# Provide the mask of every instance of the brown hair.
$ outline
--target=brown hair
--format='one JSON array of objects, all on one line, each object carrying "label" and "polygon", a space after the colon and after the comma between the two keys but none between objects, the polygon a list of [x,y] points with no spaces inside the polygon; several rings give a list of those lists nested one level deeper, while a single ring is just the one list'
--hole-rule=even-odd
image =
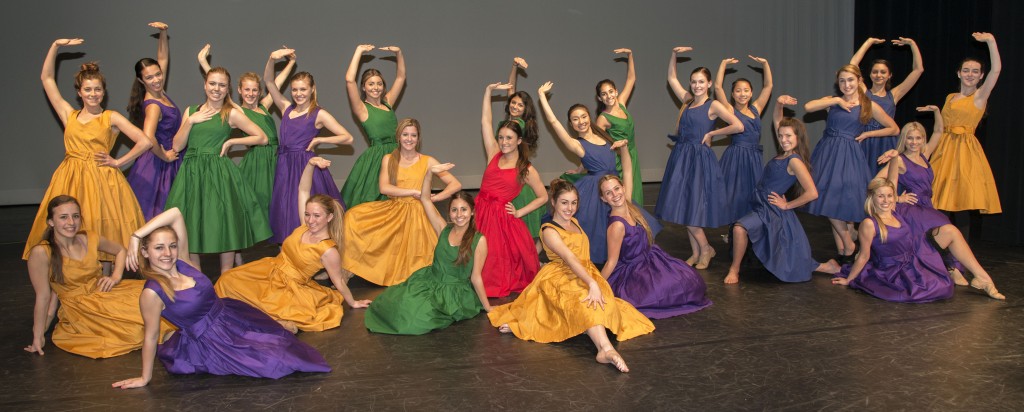
[{"label": "brown hair", "polygon": [[531,164],[529,158],[532,154],[529,145],[523,137],[523,131],[518,122],[511,120],[506,120],[499,124],[498,130],[505,129],[509,130],[515,134],[517,138],[522,139],[517,148],[518,152],[518,158],[516,164],[517,172],[517,176],[519,183],[525,183]]},{"label": "brown hair", "polygon": [[74,88],[79,91],[85,80],[100,80],[105,92],[106,87],[105,79],[102,73],[101,73],[97,62],[88,62],[81,65],[79,72],[75,76]]},{"label": "brown hair", "polygon": [[151,58],[142,58],[134,66],[136,76],[132,83],[131,91],[130,95],[129,102],[126,108],[130,120],[137,123],[142,123],[144,116],[144,111],[140,108],[145,99],[146,89],[142,77],[142,71],[149,67],[156,65],[159,63]]},{"label": "brown hair", "polygon": [[168,277],[158,273],[152,267],[148,259],[141,256],[141,249],[148,249],[152,237],[156,234],[162,232],[169,232],[174,236],[175,242],[178,240],[177,234],[171,226],[163,226],[154,230],[148,235],[141,239],[140,247],[139,266],[139,272],[142,277],[148,280],[152,280],[157,283],[172,302],[175,300],[175,291]]},{"label": "brown hair", "polygon": [[574,192],[578,194],[578,191],[574,184],[566,180],[560,178],[556,178],[550,182],[548,191],[549,193],[550,204],[554,206],[557,199],[561,194],[569,192]]},{"label": "brown hair", "polygon": [[[460,240],[457,259],[453,262],[458,266],[465,265],[473,258],[472,246],[474,237],[477,233],[475,225],[475,216],[471,216],[465,232]],[[457,199],[466,202],[469,206],[471,211],[475,211],[475,203],[473,198],[467,191],[459,191],[452,195],[449,206]]]},{"label": "brown hair", "polygon": [[343,257],[343,218],[344,210],[340,203],[335,199],[325,194],[318,194],[309,198],[306,202],[307,205],[311,203],[316,203],[322,206],[328,214],[334,215],[327,227],[329,236],[336,244],[336,248]]},{"label": "brown hair", "polygon": [[[56,243],[54,231],[53,227],[48,227],[43,235],[43,240],[46,241],[50,250],[49,275],[50,280],[60,284],[64,284],[63,271],[63,255],[59,245]],[[47,205],[47,220],[52,220],[54,217],[54,209],[65,204],[72,203],[79,207],[79,213],[81,213],[81,208],[79,202],[73,197],[66,195],[58,195],[50,200]]]},{"label": "brown hair", "polygon": [[210,69],[204,77],[204,81],[208,80],[210,75],[215,74],[221,74],[227,77],[227,94],[224,99],[220,113],[222,124],[228,121],[233,105],[229,103],[232,99],[232,91],[230,87],[231,81],[230,73],[224,68],[219,66]]},{"label": "brown hair", "polygon": [[[245,72],[240,76],[238,84],[238,89],[241,90],[242,86],[245,81],[252,81],[256,83],[258,88],[261,90],[261,96],[262,92],[261,79],[257,73],[251,72]],[[240,92],[239,100],[239,104],[243,106],[244,102]],[[257,108],[259,105],[259,100],[257,97]]]},{"label": "brown hair", "polygon": [[[400,144],[389,154],[388,177],[390,184],[396,185],[399,168],[401,146]],[[418,136],[417,145],[417,151],[419,148],[422,136],[420,124],[415,118],[404,118],[399,121],[396,129],[395,138],[396,142],[399,141],[401,134],[406,127],[413,126],[417,131]]]},{"label": "brown hair", "polygon": [[366,82],[372,77],[376,76],[381,78],[382,85],[384,86],[381,96],[380,100],[382,104],[390,104],[387,101],[387,86],[386,81],[381,73],[378,70],[370,68],[372,69],[367,69],[362,73],[360,81],[361,95],[363,101],[367,100],[366,99],[366,95],[364,90],[362,90],[365,86]]},{"label": "brown hair", "polygon": [[[628,201],[625,203],[628,210],[628,214],[645,230],[649,246],[654,244],[654,237],[649,224],[646,220],[638,207],[631,201]],[[622,180],[619,176],[612,174],[602,176],[599,180],[599,194],[603,199],[603,191],[601,188],[605,182],[612,181],[616,182],[621,186],[625,186]]]},{"label": "brown hair", "polygon": [[[709,82],[709,86],[707,90],[708,100],[714,100],[714,96],[713,94],[714,90],[713,83],[714,81],[710,71],[707,67],[702,66],[695,69],[691,72],[690,77],[692,80],[693,75],[699,73],[703,74],[708,82]],[[691,99],[696,99],[692,94],[692,89],[691,92]]]},{"label": "brown hair", "polygon": [[865,212],[877,222],[880,238],[882,243],[885,243],[887,239],[887,228],[880,218],[877,210],[875,210],[872,200],[874,194],[879,190],[886,187],[890,188],[895,197],[896,189],[892,182],[885,178],[878,177],[880,178],[875,178],[870,181],[867,188],[867,196],[864,205]]},{"label": "brown hair", "polygon": [[[861,110],[859,119],[862,124],[867,124],[872,118],[872,102],[863,89],[858,85],[856,89]],[[863,78],[861,70],[855,65],[851,64],[848,64],[843,66],[837,71],[836,76],[838,83],[838,77],[844,72],[852,74],[857,78],[859,83],[863,83]]]},{"label": "brown hair", "polygon": [[[813,168],[810,162],[810,156],[808,138],[806,128],[803,122],[798,119],[790,117],[785,117],[779,123],[778,129],[782,129],[784,126],[792,129],[797,138],[797,145],[793,152],[798,155],[809,173]],[[795,198],[801,196],[806,189],[799,184],[793,186],[790,198]]]},{"label": "brown hair", "polygon": [[891,90],[892,76],[893,71],[890,62],[884,59],[877,59],[872,62],[871,68],[873,71],[873,66],[880,64],[886,67],[886,69],[889,73],[889,79],[887,79],[885,86],[885,90]]},{"label": "brown hair", "polygon": [[315,110],[320,108],[318,104],[316,91],[315,88],[315,82],[313,76],[308,72],[303,71],[294,74],[289,83],[290,84],[296,81],[305,81],[309,84],[311,91],[310,104],[306,114],[306,118],[314,114]]},{"label": "brown hair", "polygon": [[[595,122],[591,116],[590,126],[590,130],[608,143],[612,145],[615,141],[607,131],[597,126]],[[584,110],[590,116],[589,108],[582,104],[577,103],[570,107],[567,112],[567,118],[571,120],[571,113],[577,110]],[[581,138],[578,133],[570,124],[570,128],[576,136],[577,140]]]},{"label": "brown hair", "polygon": [[595,95],[597,102],[596,113],[600,114],[600,113],[604,112],[607,107],[604,103],[600,98],[601,88],[606,84],[610,85],[613,89],[617,89],[616,85],[612,80],[608,79],[604,79],[599,81],[595,87]]},{"label": "brown hair", "polygon": [[508,97],[505,108],[506,120],[513,120],[510,113],[509,107],[513,98],[518,97],[523,102],[524,108],[521,118],[523,122],[521,137],[529,148],[529,155],[526,157],[532,157],[537,152],[539,134],[536,119],[536,112],[532,97],[525,91],[518,91]]}]

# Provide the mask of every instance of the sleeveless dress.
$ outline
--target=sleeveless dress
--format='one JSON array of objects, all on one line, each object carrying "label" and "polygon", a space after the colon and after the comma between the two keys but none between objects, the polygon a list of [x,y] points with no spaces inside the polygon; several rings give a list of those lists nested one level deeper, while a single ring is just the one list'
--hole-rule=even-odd
[{"label": "sleeveless dress", "polygon": [[725,184],[713,150],[700,143],[706,133],[714,130],[715,120],[708,119],[708,113],[713,101],[709,99],[700,106],[686,108],[680,117],[677,134],[668,137],[675,142],[667,162],[657,202],[655,215],[663,220],[682,225],[709,228],[718,227],[729,223],[725,208]]},{"label": "sleeveless dress", "polygon": [[[543,223],[542,230],[555,229],[567,247],[586,269],[589,275],[599,285],[605,304],[603,309],[588,308],[582,301],[589,293],[589,287],[578,278],[566,263],[544,243],[544,250],[552,260],[542,268],[535,279],[513,302],[495,307],[488,315],[491,324],[496,327],[507,324],[515,336],[521,339],[545,343],[560,342],[581,334],[591,327],[601,325],[616,335],[619,342],[652,332],[656,328],[647,318],[627,302],[615,297],[608,283],[589,259],[589,243],[585,233],[571,233],[552,222]],[[577,221],[572,218],[572,224],[579,227]]]},{"label": "sleeveless dress", "polygon": [[[138,203],[121,170],[115,168],[98,166],[94,157],[97,152],[109,153],[117,137],[112,134],[110,122],[111,111],[106,111],[82,125],[78,118],[80,111],[75,110],[68,115],[64,133],[65,157],[54,172],[49,185],[41,201],[23,252],[22,259],[27,261],[31,249],[41,241],[47,228],[47,204],[53,198],[60,195],[68,195],[77,199],[81,209],[82,229],[95,232],[100,236],[122,245],[127,245],[132,233],[145,222]],[[113,256],[100,252],[100,260],[113,260]]]},{"label": "sleeveless dress", "polygon": [[276,125],[272,116],[265,106],[260,105],[259,108],[263,114],[245,107],[241,107],[242,112],[266,134],[269,142],[265,145],[251,146],[242,159],[239,166],[243,178],[253,190],[259,204],[270,221],[269,209],[272,197],[277,161],[277,153],[279,144]]},{"label": "sleeveless dress", "polygon": [[309,229],[304,225],[295,229],[285,240],[278,255],[257,260],[221,273],[214,288],[218,296],[239,300],[259,309],[274,319],[294,322],[299,329],[305,331],[322,331],[340,326],[343,315],[343,298],[339,291],[321,285],[312,279],[313,275],[322,270],[321,257],[327,250],[336,246],[334,240],[326,239],[316,243],[302,243],[302,235]]},{"label": "sleeveless dress", "polygon": [[[237,166],[227,157],[220,157],[222,145],[230,137],[231,127],[226,119],[222,120],[219,114],[208,120],[192,126],[188,138],[188,147],[181,167],[168,196],[167,209],[179,207],[188,230],[190,253],[218,253],[243,249],[268,238],[271,234],[267,220],[252,190],[243,180]],[[191,106],[186,113],[194,113],[200,106]]]},{"label": "sleeveless dress", "polygon": [[362,203],[388,199],[379,192],[378,180],[383,156],[389,154],[397,148],[396,133],[398,120],[392,106],[384,103],[388,110],[383,110],[363,101],[368,113],[367,120],[362,123],[362,127],[369,141],[369,146],[356,160],[342,188],[341,193],[347,207],[351,208]]},{"label": "sleeveless dress", "polygon": [[175,292],[175,298],[172,302],[155,280],[147,280],[145,287],[156,292],[165,305],[161,316],[181,329],[157,348],[157,356],[169,372],[175,374],[208,373],[218,375],[236,375],[276,379],[297,372],[330,372],[331,368],[317,350],[301,341],[264,313],[238,300],[218,298],[209,279],[195,268],[180,260],[176,264],[179,274],[193,278],[196,286]]},{"label": "sleeveless dress", "polygon": [[760,114],[755,107],[750,106],[753,117],[748,117],[738,110],[734,109],[734,113],[744,126],[744,132],[732,135],[732,140],[730,144],[725,150],[719,161],[725,186],[725,207],[728,220],[734,222],[752,211],[756,184],[761,179],[763,156],[763,148],[760,144],[761,126]]},{"label": "sleeveless dress", "polygon": [[[934,173],[927,159],[921,158],[925,162],[925,166],[918,165],[902,154],[900,155],[907,170],[899,178],[899,186],[896,193],[901,193],[905,191],[916,194],[918,200],[916,204],[896,203],[895,210],[910,226],[916,233],[927,234],[933,229],[951,223],[948,217],[934,208],[932,201],[932,186],[934,179]],[[962,272],[967,270],[949,253],[940,252],[947,267],[956,268]]]},{"label": "sleeveless dress", "polygon": [[648,243],[646,232],[639,224],[631,225],[620,216],[611,216],[609,225],[617,221],[625,225],[625,235],[621,245],[618,263],[608,280],[611,289],[617,297],[629,303],[646,316],[653,319],[662,319],[698,311],[712,305],[711,301],[705,296],[706,284],[694,268],[684,262],[669,255],[656,245]]},{"label": "sleeveless dress", "polygon": [[141,348],[144,337],[144,325],[139,306],[139,300],[144,280],[123,280],[106,293],[98,290],[97,282],[103,276],[98,258],[98,246],[100,237],[95,231],[85,232],[87,239],[87,252],[81,261],[63,256],[63,284],[50,280],[51,290],[56,293],[60,304],[57,314],[57,321],[52,333],[52,341],[58,347],[66,351],[91,358],[106,358],[121,355]]},{"label": "sleeveless dress", "polygon": [[[607,130],[610,135],[615,141],[626,140],[628,150],[632,163],[633,191],[631,199],[641,206],[641,210],[644,204],[643,187],[642,188],[643,179],[640,165],[638,157],[638,153],[635,136],[635,127],[634,120],[624,104],[618,103],[620,109],[626,114],[626,118],[620,118],[605,112],[599,113],[611,124]],[[621,176],[622,167],[621,160],[617,159],[616,169]]]},{"label": "sleeveless dress", "polygon": [[[872,242],[870,259],[858,276],[849,283],[850,287],[887,301],[907,303],[922,303],[945,299],[953,297],[954,285],[947,273],[941,257],[932,245],[927,242],[924,234],[914,231],[898,213],[892,215],[901,223],[900,228],[888,226],[887,241],[882,243],[878,227],[880,223],[875,218],[870,219],[876,230],[876,234]],[[845,265],[837,277],[848,277],[852,265]]]},{"label": "sleeveless dress", "polygon": [[[581,162],[587,170],[586,174],[574,183],[579,195],[578,209],[575,216],[589,239],[591,238],[589,255],[591,260],[596,264],[603,264],[607,259],[607,230],[610,208],[600,197],[600,179],[605,175],[618,175],[615,162],[618,157],[608,144],[597,145],[583,139],[577,139],[585,151]],[[641,206],[637,205],[641,212],[650,224],[652,231],[656,237],[662,227],[655,218],[646,212]]]},{"label": "sleeveless dress", "polygon": [[[898,134],[893,136],[873,137],[862,140],[859,144],[865,155],[870,175],[874,176],[885,166],[877,164],[877,159],[888,150],[896,149],[899,138]],[[891,91],[887,90],[885,97],[880,97],[867,90],[867,94],[874,104],[876,104],[891,118],[895,119],[896,109],[896,104]],[[884,128],[877,120],[871,119],[865,127],[864,132],[878,130]]]},{"label": "sleeveless dress", "polygon": [[[344,217],[344,227],[342,267],[368,281],[378,285],[389,286],[402,283],[416,270],[430,265],[436,241],[434,230],[420,201],[412,197],[397,197],[386,200],[363,203],[348,210]],[[431,156],[420,154],[417,162],[407,167],[399,166],[395,185],[399,188],[421,190]]]},{"label": "sleeveless dress", "polygon": [[481,236],[479,232],[473,237],[470,260],[463,265],[458,266],[454,263],[458,256],[459,245],[451,245],[448,240],[452,224],[443,229],[434,249],[433,265],[419,269],[403,283],[388,288],[374,300],[365,313],[365,325],[371,332],[406,335],[421,335],[437,329],[442,329],[458,321],[472,318],[479,314],[483,307],[470,280],[474,263],[473,254]]},{"label": "sleeveless dress", "polygon": [[[546,208],[542,206],[538,208],[526,215],[520,218],[526,224],[531,236],[535,239],[539,239],[540,235],[540,227],[542,218]],[[530,185],[523,185],[519,194],[512,201],[513,205],[517,210],[522,208],[538,197]],[[520,118],[513,118],[512,120],[518,123],[521,129],[525,130],[526,124],[524,120]]]},{"label": "sleeveless dress", "polygon": [[[269,208],[270,224],[274,235],[269,239],[273,243],[281,243],[297,227],[301,225],[299,214],[297,189],[303,172],[309,160],[317,154],[305,149],[320,131],[316,126],[316,118],[320,108],[311,109],[308,113],[291,118],[290,114],[294,108],[294,104],[287,108],[282,116],[281,127],[279,138],[278,155],[273,188],[273,195]],[[329,169],[314,168],[310,196],[324,194],[341,202],[341,196]]]},{"label": "sleeveless dress", "polygon": [[974,133],[977,126],[986,111],[975,107],[973,95],[952,101],[955,93],[947,96],[942,113],[945,128],[937,147],[931,157],[931,163],[934,169],[934,203],[936,209],[947,211],[979,210],[983,214],[992,214],[1003,213],[991,168],[983,149]]},{"label": "sleeveless dress", "polygon": [[[163,212],[167,197],[182,161],[180,157],[172,162],[165,162],[150,151],[146,151],[135,160],[134,164],[127,175],[127,180],[135,195],[140,205],[145,221],[149,220]],[[144,100],[141,105],[144,113],[147,106],[156,104],[162,113],[155,132],[156,143],[164,150],[171,150],[174,137],[181,125],[181,114],[180,110],[169,96],[164,95],[171,102],[170,106],[164,105],[160,100],[152,99]]]},{"label": "sleeveless dress", "polygon": [[854,139],[863,132],[864,128],[859,119],[861,107],[857,105],[848,112],[835,104],[828,111],[826,127],[823,137],[816,145],[811,155],[812,175],[819,197],[805,206],[808,213],[848,222],[859,222],[866,217],[863,206],[867,191],[867,185],[872,176],[863,152]]},{"label": "sleeveless dress", "polygon": [[810,244],[794,210],[782,210],[768,202],[768,197],[772,192],[783,194],[796,182],[796,177],[788,173],[787,168],[791,160],[801,161],[799,155],[793,154],[784,158],[775,158],[768,162],[764,168],[763,177],[758,183],[754,197],[753,211],[736,222],[748,232],[750,248],[768,271],[784,282],[802,282],[809,281],[813,272],[819,264],[812,258]]},{"label": "sleeveless dress", "polygon": [[477,228],[488,240],[488,257],[483,267],[482,278],[488,297],[504,297],[513,292],[520,292],[533,280],[540,266],[533,240],[525,224],[508,213],[505,209],[505,204],[512,200],[519,192],[523,184],[519,182],[516,168],[501,169],[497,166],[502,153],[497,153],[489,162],[484,172],[479,193],[476,199],[475,219]]}]

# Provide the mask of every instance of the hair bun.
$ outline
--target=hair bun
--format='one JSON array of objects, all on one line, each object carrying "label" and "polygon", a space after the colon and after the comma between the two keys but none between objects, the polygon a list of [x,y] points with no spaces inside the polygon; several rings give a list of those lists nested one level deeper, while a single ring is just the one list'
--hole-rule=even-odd
[{"label": "hair bun", "polygon": [[97,62],[86,62],[88,63],[83,63],[81,66],[81,71],[99,71],[99,66]]}]

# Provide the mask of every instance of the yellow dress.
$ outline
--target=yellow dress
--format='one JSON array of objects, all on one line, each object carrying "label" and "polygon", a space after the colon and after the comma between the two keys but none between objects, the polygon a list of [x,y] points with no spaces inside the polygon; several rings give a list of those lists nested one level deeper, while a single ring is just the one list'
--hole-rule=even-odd
[{"label": "yellow dress", "polygon": [[87,254],[81,261],[64,256],[63,261],[63,284],[57,283],[51,279],[50,286],[60,300],[60,307],[57,313],[58,320],[52,334],[52,341],[57,347],[72,353],[92,358],[106,358],[124,354],[142,347],[144,335],[144,324],[139,305],[139,300],[145,281],[139,280],[123,280],[107,292],[97,291],[97,283],[102,275],[98,254],[99,235],[90,230],[87,234]]},{"label": "yellow dress", "polygon": [[532,340],[543,343],[560,342],[583,333],[592,326],[603,325],[621,341],[652,332],[655,328],[651,321],[627,302],[615,297],[608,283],[590,260],[588,239],[574,217],[572,223],[580,233],[568,232],[552,222],[544,223],[541,228],[542,232],[549,228],[556,230],[567,247],[580,261],[587,270],[590,277],[598,283],[606,303],[603,310],[590,308],[580,301],[588,295],[589,289],[572,271],[568,265],[544,243],[544,249],[551,261],[540,269],[535,278],[513,302],[496,307],[488,314],[491,324],[496,327],[507,324],[514,335],[521,339]]},{"label": "yellow dress", "polygon": [[[389,286],[403,282],[416,270],[431,264],[437,237],[419,200],[411,197],[399,197],[386,200],[363,203],[348,210],[344,218],[344,252],[342,262],[343,268],[375,284]],[[399,167],[395,186],[402,188],[420,190],[431,157],[421,154],[419,160],[409,167]]]},{"label": "yellow dress", "polygon": [[321,331],[339,326],[343,316],[343,298],[339,291],[321,285],[312,279],[313,275],[323,268],[321,258],[325,251],[337,245],[333,240],[327,239],[311,244],[303,243],[301,237],[309,229],[304,225],[295,229],[285,240],[279,255],[265,258],[231,269],[220,276],[214,288],[218,296],[239,300],[259,309],[276,320],[286,320],[294,322],[301,331]]},{"label": "yellow dress", "polygon": [[[49,186],[41,202],[21,258],[27,260],[31,249],[41,241],[46,228],[47,204],[53,198],[59,195],[69,195],[75,197],[80,204],[83,221],[82,230],[94,232],[107,239],[126,246],[130,236],[144,221],[140,206],[123,173],[118,168],[98,166],[94,158],[97,152],[109,153],[117,137],[112,133],[110,122],[111,111],[106,111],[82,125],[78,119],[79,111],[73,111],[68,116],[64,137],[66,156],[54,172]],[[101,252],[100,260],[112,260],[111,256]]]},{"label": "yellow dress", "polygon": [[991,168],[983,149],[973,132],[984,115],[984,110],[975,107],[974,94],[952,101],[955,93],[947,96],[942,112],[944,132],[930,160],[934,172],[933,191],[933,204],[936,209],[947,211],[980,210],[983,214],[1003,213]]}]

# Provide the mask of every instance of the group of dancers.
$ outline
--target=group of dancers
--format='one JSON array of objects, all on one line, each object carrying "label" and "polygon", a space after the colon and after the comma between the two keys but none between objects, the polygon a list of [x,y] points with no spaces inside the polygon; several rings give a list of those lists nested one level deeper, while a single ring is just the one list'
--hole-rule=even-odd
[{"label": "group of dancers", "polygon": [[[878,39],[870,39],[836,75],[841,95],[810,101],[805,110],[828,110],[827,132],[811,156],[804,123],[784,115],[784,107],[798,102],[788,95],[778,98],[772,118],[780,154],[762,167],[760,116],[767,108],[774,84],[767,59],[750,56],[764,68],[763,88],[755,99],[749,79],[734,80],[729,100],[723,88],[725,70],[737,59],[723,59],[716,78],[703,66],[692,71],[687,90],[676,76],[677,56],[692,49],[675,47],[669,61],[668,84],[683,104],[654,215],[644,211],[633,118],[626,108],[636,80],[633,52],[624,48],[628,73],[621,91],[608,78],[596,83],[597,116],[581,103],[568,107],[566,128],[550,106],[551,81],[538,87],[539,116],[530,94],[515,87],[526,60],[514,58],[509,82],[489,84],[484,92],[480,130],[487,164],[477,197],[465,193],[448,164],[420,152],[424,129],[415,118],[398,119],[394,106],[405,84],[406,68],[400,47],[378,48],[396,55],[397,74],[389,89],[380,72],[369,68],[357,79],[361,58],[376,47],[358,45],[345,76],[350,105],[370,142],[339,191],[328,170],[331,162],[314,154],[319,144],[350,145],[354,136],[317,102],[316,83],[307,71],[288,76],[296,62],[295,50],[284,48],[270,53],[262,77],[248,72],[238,81],[239,102],[231,100],[231,78],[226,68],[209,66],[209,44],[198,53],[207,100],[182,111],[165,93],[168,59],[167,24],[149,24],[160,31],[157,59],[139,59],[127,117],[101,107],[106,82],[94,63],[85,64],[74,80],[83,109],[75,110],[60,94],[53,76],[58,48],[82,44],[82,39],[58,39],[50,46],[41,75],[45,92],[65,127],[66,158],[54,173],[23,254],[36,295],[31,352],[43,354],[46,331],[56,315],[52,341],[63,350],[94,358],[117,356],[142,347],[142,376],[112,384],[125,389],[150,382],[156,358],[172,373],[214,373],[277,378],[296,371],[325,372],[331,369],[317,350],[293,337],[297,331],[321,331],[340,326],[344,306],[366,308],[365,325],[373,333],[422,334],[486,312],[493,327],[522,339],[555,343],[586,332],[598,349],[596,360],[629,371],[605,332],[610,329],[620,342],[655,330],[651,321],[694,312],[711,306],[699,269],[707,268],[715,254],[703,230],[732,223],[733,260],[724,283],[737,283],[747,244],[769,272],[785,282],[809,281],[813,271],[835,274],[835,281],[891,301],[922,302],[951,297],[954,284],[968,284],[960,268],[975,276],[969,284],[1003,300],[959,232],[939,210],[1000,210],[990,172],[973,132],[1001,68],[994,37],[984,32],[973,36],[989,46],[992,67],[986,72],[978,60],[964,60],[958,72],[960,91],[949,96],[942,111],[933,105],[918,110],[935,112],[936,130],[929,142],[920,123],[909,123],[900,135],[891,117],[896,103],[923,73],[919,50],[912,39],[893,40],[914,52],[914,72],[895,89],[886,88],[891,74],[886,62],[874,62],[869,89],[856,64]],[[547,121],[559,142],[579,158],[582,166],[545,185],[530,160],[538,145],[538,116]],[[840,260],[815,261],[795,208],[830,217]],[[671,256],[655,245],[660,220],[686,225],[693,253],[686,261]],[[243,264],[236,252],[268,239],[281,245],[280,255]],[[373,301],[356,299],[346,285],[353,275],[388,288]],[[198,253],[220,253],[221,274],[215,285],[201,272]],[[508,93],[504,119],[495,126],[491,101],[497,90]],[[135,143],[118,159],[108,154],[119,131]],[[720,161],[708,147],[715,137],[733,136]],[[239,166],[224,156],[236,146],[250,146]],[[488,299],[519,293],[511,303],[493,307]],[[550,262],[541,266],[534,239],[538,239]],[[139,272],[145,280],[122,279],[125,268]],[[313,276],[323,270],[333,288],[320,285]],[[269,103],[282,114],[278,132]],[[434,205],[448,199],[447,219]],[[851,232],[859,220],[859,254]],[[275,62],[287,58],[283,73],[275,74]],[[135,160],[126,179],[119,169]],[[435,178],[445,187],[433,192]],[[290,101],[280,90],[287,83]]]}]

